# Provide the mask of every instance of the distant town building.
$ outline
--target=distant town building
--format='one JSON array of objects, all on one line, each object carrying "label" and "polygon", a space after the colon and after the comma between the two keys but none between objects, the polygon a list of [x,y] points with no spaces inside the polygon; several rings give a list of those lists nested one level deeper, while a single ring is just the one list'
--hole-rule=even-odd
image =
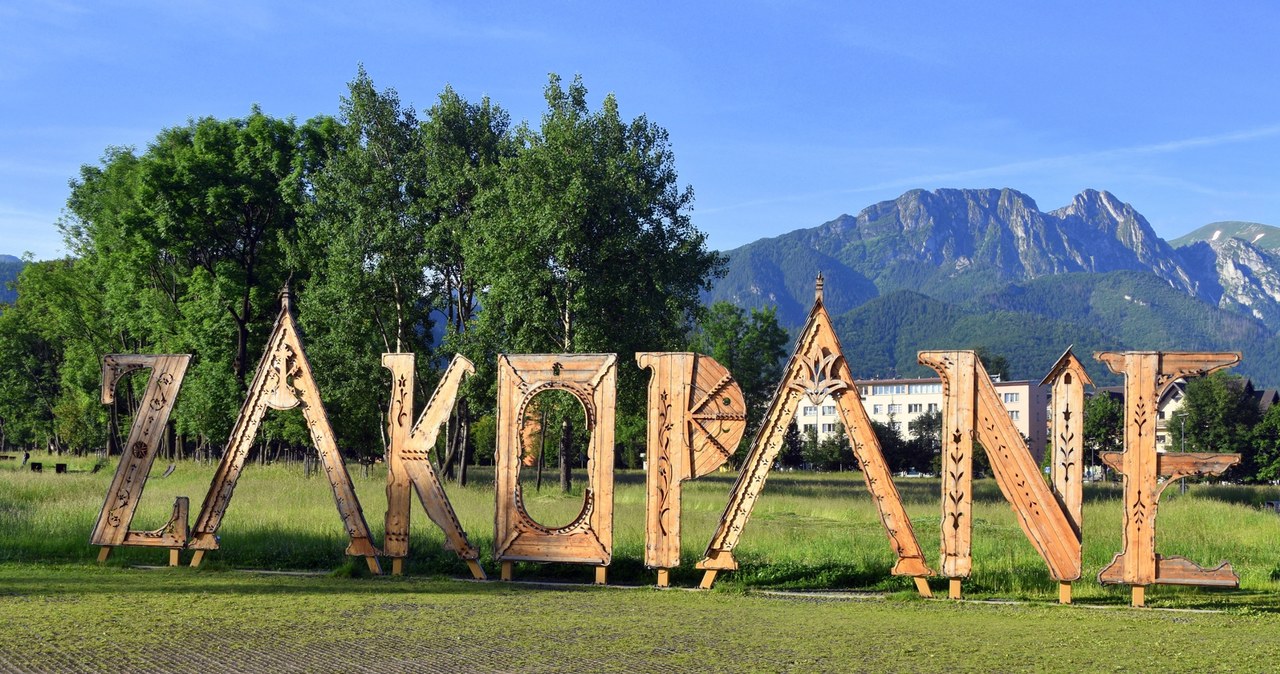
[{"label": "distant town building", "polygon": [[[920,415],[941,410],[943,402],[941,379],[926,379],[865,380],[856,382],[865,409],[871,420],[888,425],[906,439],[912,438],[911,425]],[[993,381],[997,393],[1011,419],[1022,435],[1028,439],[1028,447],[1037,460],[1043,457],[1046,444],[1047,413],[1049,389],[1035,382],[1025,381]],[[821,440],[840,431],[840,420],[834,400],[826,398],[818,405],[813,405],[806,398],[802,400],[796,421],[801,432],[813,430]]]}]

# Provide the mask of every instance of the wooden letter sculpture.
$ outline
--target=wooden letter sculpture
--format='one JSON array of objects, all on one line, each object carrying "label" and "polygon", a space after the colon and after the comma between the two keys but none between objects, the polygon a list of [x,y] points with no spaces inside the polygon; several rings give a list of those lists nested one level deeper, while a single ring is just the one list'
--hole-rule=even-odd
[{"label": "wooden letter sculpture", "polygon": [[[1081,538],[1084,449],[1084,435],[1083,431],[1085,387],[1094,385],[1082,364],[1069,348],[1055,364],[1040,385],[1051,386],[1050,414],[1052,455],[1051,462],[1051,480],[1054,493],[1071,522],[1077,537]],[[1060,582],[1060,603],[1071,603],[1071,583]]]},{"label": "wooden letter sculpture", "polygon": [[178,550],[185,546],[188,536],[188,500],[184,497],[176,498],[172,517],[164,527],[154,531],[133,531],[129,528],[143,491],[191,357],[187,354],[175,355],[113,355],[104,356],[102,370],[101,397],[103,404],[109,404],[114,400],[117,383],[126,374],[142,368],[151,368],[151,374],[136,416],[133,421],[119,464],[90,539],[90,544],[102,546],[98,559],[103,562],[107,559],[113,546],[137,546],[170,548],[170,565],[178,565]]},{"label": "wooden letter sculpture", "polygon": [[[510,581],[513,561],[561,562],[596,565],[596,583],[605,583],[605,569],[611,563],[616,379],[616,354],[564,354],[560,355],[500,355],[498,361],[498,390],[496,470],[495,558],[502,563],[502,578]],[[564,390],[574,396],[583,407],[590,439],[587,462],[588,484],[584,491],[584,505],[577,518],[565,527],[553,528],[540,525],[527,514],[519,482],[525,409],[537,394],[549,390]]]},{"label": "wooden letter sculpture", "polygon": [[202,507],[189,548],[197,550],[190,565],[199,566],[205,551],[218,549],[217,532],[267,409],[285,410],[300,407],[331,485],[336,505],[350,539],[346,554],[354,556],[363,556],[372,572],[381,573],[377,558],[379,551],[372,543],[369,529],[342,458],[339,452],[290,308],[288,289],[281,293],[281,309],[211,485]]},{"label": "wooden letter sculpture", "polygon": [[485,575],[478,562],[478,551],[469,541],[431,465],[430,453],[455,401],[462,378],[475,372],[473,364],[462,355],[455,355],[422,414],[410,428],[413,410],[415,356],[411,353],[387,353],[382,356],[383,366],[391,371],[393,380],[391,400],[388,412],[388,434],[390,446],[387,456],[387,492],[388,506],[385,519],[384,555],[393,558],[392,575],[399,575],[409,547],[411,501],[410,487],[415,490],[429,517],[445,534],[447,547],[465,561],[476,579],[485,580]]},{"label": "wooden letter sculpture", "polygon": [[[1157,405],[1165,390],[1179,378],[1198,376],[1240,363],[1240,353],[1140,352],[1101,352],[1094,355],[1112,371],[1125,376],[1125,405],[1124,452],[1102,452],[1102,461],[1124,475],[1125,522],[1123,538],[1124,547],[1099,574],[1098,581],[1105,584],[1127,584],[1132,586],[1132,606],[1145,606],[1145,586],[1152,584],[1171,584],[1238,587],[1239,580],[1228,562],[1223,561],[1215,569],[1204,569],[1182,557],[1166,557],[1155,552],[1156,516],[1160,496],[1164,488],[1181,477],[1219,474],[1240,460],[1240,454],[1198,453],[1163,453],[1157,451],[1155,434]],[[1160,484],[1159,477],[1169,478]]]},{"label": "wooden letter sculpture", "polygon": [[762,490],[769,471],[783,444],[783,438],[803,396],[816,406],[827,396],[834,398],[842,422],[897,559],[892,574],[912,576],[921,595],[931,596],[925,577],[931,574],[886,463],[823,302],[822,278],[819,274],[816,286],[815,301],[760,428],[753,440],[751,450],[731,493],[730,500],[698,566],[705,571],[700,587],[711,588],[718,571],[737,569],[737,563],[732,554]]},{"label": "wooden letter sculpture", "polygon": [[636,353],[637,365],[652,370],[648,393],[648,415],[646,525],[645,566],[658,569],[658,586],[669,586],[668,570],[680,563],[682,481],[705,475],[724,464],[735,450],[746,428],[746,410],[742,391],[725,368],[708,356],[692,353]]},{"label": "wooden letter sculpture", "polygon": [[961,579],[969,576],[971,569],[972,452],[975,435],[986,451],[997,483],[1014,510],[1022,530],[1048,565],[1052,577],[1062,583],[1078,579],[1081,572],[1081,539],[1071,519],[1041,476],[1038,466],[999,398],[985,370],[972,351],[923,351],[918,353],[918,361],[935,369],[942,380],[944,403],[942,426],[942,573],[950,579],[950,597],[960,598]]}]

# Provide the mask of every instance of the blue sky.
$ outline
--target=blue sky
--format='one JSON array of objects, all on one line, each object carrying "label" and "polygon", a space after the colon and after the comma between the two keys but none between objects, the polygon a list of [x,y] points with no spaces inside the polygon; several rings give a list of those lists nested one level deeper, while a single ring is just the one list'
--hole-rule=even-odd
[{"label": "blue sky", "polygon": [[426,109],[447,83],[471,100],[488,95],[518,119],[538,120],[547,73],[582,74],[594,107],[605,93],[615,93],[625,118],[643,114],[670,132],[681,181],[695,187],[694,220],[718,250],[822,222],[914,188],[1011,187],[1027,193],[1045,210],[1065,205],[1083,188],[1107,189],[1145,214],[1160,235],[1170,239],[1212,221],[1233,219],[1280,223],[1280,3],[1163,3],[868,3],[742,2],[721,4],[561,2],[525,3],[383,3],[378,9],[347,2],[156,1],[0,2],[0,253],[58,256],[64,253],[56,223],[79,165],[97,162],[108,145],[132,145],[141,151],[160,130],[201,116],[243,117],[254,103],[279,117],[335,114],[346,85],[362,62],[378,87],[395,87],[404,101]]}]

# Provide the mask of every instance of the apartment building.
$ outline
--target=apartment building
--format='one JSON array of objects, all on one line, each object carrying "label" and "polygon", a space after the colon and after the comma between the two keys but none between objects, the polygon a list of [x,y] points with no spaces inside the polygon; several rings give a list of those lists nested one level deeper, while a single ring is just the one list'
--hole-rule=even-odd
[{"label": "apartment building", "polygon": [[[871,420],[887,424],[905,438],[910,438],[910,424],[922,414],[940,410],[943,404],[941,379],[927,379],[868,380],[856,382],[865,409]],[[1038,459],[1043,456],[1046,444],[1049,389],[1035,382],[1025,381],[993,382],[997,393],[1011,419],[1021,434],[1029,439],[1028,447]],[[813,429],[821,439],[838,431],[840,422],[835,402],[828,397],[818,405],[811,405],[807,399],[802,401],[796,420],[801,432]]]}]

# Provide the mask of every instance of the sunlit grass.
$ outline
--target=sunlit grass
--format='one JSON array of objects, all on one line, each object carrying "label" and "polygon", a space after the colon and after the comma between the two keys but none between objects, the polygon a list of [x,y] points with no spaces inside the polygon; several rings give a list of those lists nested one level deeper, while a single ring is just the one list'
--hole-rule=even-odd
[{"label": "sunlit grass", "polygon": [[[734,554],[742,567],[719,576],[724,588],[853,589],[908,593],[911,581],[889,575],[894,558],[860,473],[773,473]],[[215,568],[330,570],[344,566],[347,539],[323,474],[305,479],[302,464],[247,465],[219,531],[221,548],[205,558]],[[1184,556],[1205,567],[1229,559],[1242,580],[1240,592],[1162,587],[1149,591],[1150,600],[1187,605],[1232,604],[1234,596],[1280,596],[1280,516],[1257,507],[1264,501],[1280,499],[1280,487],[1193,485],[1185,496],[1170,487],[1159,509],[1158,552]],[[0,466],[0,561],[31,563],[91,563],[98,551],[87,542],[115,465],[93,474],[91,460],[72,461],[70,474],[34,474],[11,465]],[[1019,527],[993,480],[975,482],[972,576],[964,584],[967,596],[1054,600],[1058,587]],[[1122,518],[1119,484],[1089,484],[1084,511],[1084,574],[1073,590],[1079,600],[1125,604],[1128,589],[1098,585],[1096,575],[1120,549]],[[613,583],[652,584],[654,574],[643,566],[645,487],[642,471],[619,471],[616,476],[614,519],[614,560],[608,576]],[[673,583],[693,586],[702,575],[695,567],[725,507],[735,475],[719,473],[684,483],[682,565],[673,571]],[[182,461],[169,477],[159,478],[166,465],[157,461],[132,529],[154,529],[167,522],[175,496],[189,496],[193,523],[217,465]],[[494,575],[493,544],[494,500],[491,468],[472,468],[468,487],[444,486],[471,541],[481,549],[483,565]],[[900,479],[897,483],[927,562],[937,569],[941,512],[938,480]],[[467,576],[466,566],[442,547],[443,537],[415,504],[407,574]],[[560,495],[555,474],[548,470],[541,492],[525,479],[525,497],[531,513],[546,524],[564,524],[581,510],[585,473],[577,470],[572,494]],[[382,541],[386,475],[381,465],[367,471],[354,464],[348,468],[375,543]],[[590,569],[563,565],[519,564],[516,571],[521,578],[590,579]],[[118,549],[111,560],[118,564],[163,564],[168,558],[164,550]]]}]

